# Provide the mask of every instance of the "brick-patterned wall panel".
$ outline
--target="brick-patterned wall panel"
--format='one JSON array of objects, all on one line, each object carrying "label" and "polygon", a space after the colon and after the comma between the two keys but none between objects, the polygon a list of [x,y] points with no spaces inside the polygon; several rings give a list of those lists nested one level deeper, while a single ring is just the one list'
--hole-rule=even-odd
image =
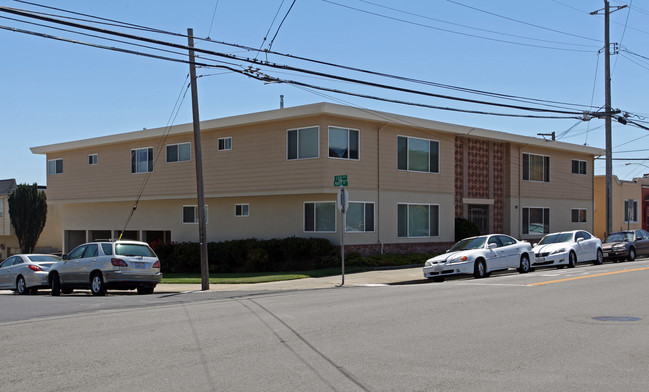
[{"label": "brick-patterned wall panel", "polygon": [[493,214],[494,218],[493,227],[494,232],[502,233],[504,229],[505,179],[505,143],[493,143],[493,187],[494,209]]},{"label": "brick-patterned wall panel", "polygon": [[463,217],[463,188],[464,180],[463,173],[464,169],[463,154],[464,141],[462,137],[456,136],[455,141],[455,211],[455,217]]},{"label": "brick-patterned wall panel", "polygon": [[489,141],[471,139],[467,141],[468,159],[468,193],[467,197],[474,198],[488,199],[490,197],[489,192]]}]

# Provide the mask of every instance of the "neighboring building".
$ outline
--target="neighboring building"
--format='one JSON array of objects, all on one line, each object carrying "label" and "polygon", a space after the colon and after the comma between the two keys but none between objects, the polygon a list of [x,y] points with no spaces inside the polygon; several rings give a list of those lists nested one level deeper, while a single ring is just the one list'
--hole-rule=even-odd
[{"label": "neighboring building", "polygon": [[[333,184],[335,175],[348,175],[351,205],[346,216],[345,250],[369,253],[443,250],[454,241],[454,218],[464,217],[476,222],[483,232],[501,232],[532,241],[548,232],[572,229],[593,230],[593,158],[604,153],[600,149],[325,103],[320,103],[201,122],[202,149],[208,242],[243,238],[324,237],[339,245],[339,214],[334,204],[338,190]],[[32,152],[47,155],[48,203],[61,205],[65,250],[92,238],[116,238],[125,227],[125,237],[149,241],[197,241],[195,164],[191,123],[166,128],[146,130],[32,148]],[[136,212],[128,219],[141,190]]]},{"label": "neighboring building", "polygon": [[[630,229],[640,229],[649,230],[649,174],[645,174],[643,177],[635,178],[630,181],[619,180],[616,175],[612,177],[612,232]],[[606,235],[606,206],[605,202],[606,192],[606,176],[595,176],[595,231],[593,234],[603,239]]]},{"label": "neighboring building", "polygon": [[[0,180],[0,261],[12,255],[20,253],[20,246],[10,219],[8,199],[17,186],[15,179],[9,179],[5,180]],[[48,204],[48,210],[46,224],[39,238],[35,251],[37,253],[59,253],[62,249],[62,237],[61,220],[58,206],[53,206]],[[46,191],[43,187],[41,191]]]}]

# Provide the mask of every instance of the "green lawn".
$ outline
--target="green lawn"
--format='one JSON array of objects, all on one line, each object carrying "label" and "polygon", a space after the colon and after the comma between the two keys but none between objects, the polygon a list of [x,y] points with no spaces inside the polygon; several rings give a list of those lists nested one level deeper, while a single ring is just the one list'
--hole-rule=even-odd
[{"label": "green lawn", "polygon": [[[320,277],[337,275],[341,274],[340,268],[331,268],[327,269],[308,271],[301,271],[254,273],[242,273],[236,274],[232,273],[226,274],[210,274],[210,284],[233,284],[260,283],[287,280],[301,279],[311,277]],[[201,278],[200,273],[163,273],[162,284],[201,284]],[[348,267],[344,272],[351,273],[365,271],[370,268],[358,267]]]}]

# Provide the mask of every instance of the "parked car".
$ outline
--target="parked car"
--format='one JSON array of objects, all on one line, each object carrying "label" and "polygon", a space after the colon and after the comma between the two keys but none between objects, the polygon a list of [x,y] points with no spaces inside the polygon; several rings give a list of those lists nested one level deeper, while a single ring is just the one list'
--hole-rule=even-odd
[{"label": "parked car", "polygon": [[443,281],[446,276],[461,274],[473,274],[476,279],[486,277],[493,271],[511,268],[517,268],[520,273],[529,273],[534,256],[531,245],[528,243],[503,234],[492,234],[463,239],[455,244],[445,253],[427,260],[423,270],[425,277],[437,281]]},{"label": "parked car", "polygon": [[603,260],[602,244],[600,239],[585,231],[581,230],[576,230],[549,234],[542,238],[538,244],[534,244],[534,250],[535,258],[532,264],[533,268],[539,267],[556,266],[560,268],[567,266],[572,269],[579,262],[591,261],[595,264],[601,264]]},{"label": "parked car", "polygon": [[104,295],[107,289],[123,289],[130,290],[137,289],[138,294],[149,294],[153,293],[155,286],[161,281],[160,262],[155,253],[145,242],[133,241],[98,241],[83,244],[75,248],[68,254],[63,254],[63,260],[51,266],[49,273],[49,280],[51,287],[51,295],[56,296],[72,292],[74,288],[89,289],[93,295]]},{"label": "parked car", "polygon": [[36,294],[38,289],[45,288],[49,288],[48,273],[50,266],[61,260],[58,256],[46,254],[18,254],[10,257],[3,261],[0,267],[0,289],[8,289],[16,291],[19,295],[30,294]]},{"label": "parked car", "polygon": [[630,230],[612,233],[605,238],[602,245],[604,259],[618,261],[625,260],[634,261],[637,256],[649,256],[649,232],[642,230]]}]

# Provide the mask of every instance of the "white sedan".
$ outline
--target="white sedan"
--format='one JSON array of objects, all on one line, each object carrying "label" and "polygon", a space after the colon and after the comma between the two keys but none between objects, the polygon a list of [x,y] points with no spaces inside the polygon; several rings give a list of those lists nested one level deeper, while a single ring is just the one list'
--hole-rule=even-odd
[{"label": "white sedan", "polygon": [[482,278],[488,276],[492,271],[517,268],[520,273],[526,273],[530,271],[534,256],[531,245],[528,243],[503,234],[493,234],[463,239],[457,243],[444,254],[432,258],[426,261],[423,271],[425,277],[437,281],[443,281],[446,276],[461,274],[473,274],[475,278]]},{"label": "white sedan", "polygon": [[535,261],[531,264],[533,268],[537,267],[556,266],[560,268],[567,266],[572,269],[579,262],[591,261],[595,264],[601,264],[603,260],[602,244],[600,239],[585,231],[581,230],[576,230],[549,234],[542,238],[540,242],[534,246]]}]

